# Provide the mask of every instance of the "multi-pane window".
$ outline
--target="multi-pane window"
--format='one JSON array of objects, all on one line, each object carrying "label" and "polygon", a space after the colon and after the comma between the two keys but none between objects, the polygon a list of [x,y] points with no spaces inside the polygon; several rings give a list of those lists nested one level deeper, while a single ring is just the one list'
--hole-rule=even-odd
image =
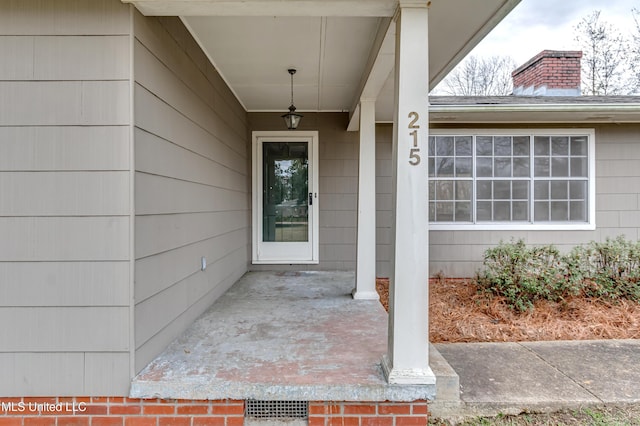
[{"label": "multi-pane window", "polygon": [[588,140],[586,136],[534,136],[534,221],[587,221],[587,210],[588,200],[587,196],[588,176]]},{"label": "multi-pane window", "polygon": [[557,134],[534,132],[530,134],[518,133],[511,134],[497,132],[477,134],[433,135],[429,137],[429,215],[431,223],[472,224],[588,224],[591,220],[589,212],[589,188],[593,173],[590,169],[589,148],[593,138],[592,132],[569,134],[561,131]]},{"label": "multi-pane window", "polygon": [[473,177],[472,136],[445,136],[429,139],[429,176],[438,178],[429,181],[430,214],[431,220],[443,222],[469,222],[472,218],[472,193]]}]

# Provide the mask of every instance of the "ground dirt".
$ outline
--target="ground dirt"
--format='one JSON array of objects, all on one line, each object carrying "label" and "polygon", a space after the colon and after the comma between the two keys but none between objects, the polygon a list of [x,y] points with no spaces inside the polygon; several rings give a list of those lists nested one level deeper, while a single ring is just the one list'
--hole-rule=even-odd
[{"label": "ground dirt", "polygon": [[[518,313],[508,307],[502,298],[491,298],[480,292],[472,279],[452,279],[440,278],[429,280],[429,301],[430,341],[436,343],[475,342],[506,342],[529,341],[607,339],[640,339],[640,304],[624,301],[613,303],[597,300],[588,300],[576,297],[557,303],[539,301],[532,310],[525,313]],[[640,426],[640,405],[622,407],[586,408],[579,410],[568,410],[551,413],[525,413],[515,416],[480,417],[460,422],[454,422],[449,419],[430,419],[429,425],[448,426],[456,425],[519,426],[573,426],[577,425],[600,426]],[[377,279],[377,289],[384,307],[388,310],[388,279]]]},{"label": "ground dirt", "polygon": [[[575,297],[558,303],[543,301],[537,302],[533,310],[525,313],[518,313],[513,310],[500,298],[491,298],[481,293],[472,279],[457,279],[437,278],[430,280],[429,286],[430,301],[429,305],[430,341],[434,343],[543,341],[558,340],[621,339],[640,339],[640,304],[622,300],[616,303],[612,303],[599,300],[591,300]],[[388,310],[388,279],[377,279],[377,289],[384,307]]]},{"label": "ground dirt", "polygon": [[493,426],[636,426],[640,425],[640,406],[627,406],[624,407],[585,408],[580,410],[563,411],[552,413],[537,413],[521,414],[517,416],[510,416],[506,415],[489,418],[480,417],[457,423],[441,419],[431,419],[428,425],[447,426],[455,425],[462,426],[480,425]]}]

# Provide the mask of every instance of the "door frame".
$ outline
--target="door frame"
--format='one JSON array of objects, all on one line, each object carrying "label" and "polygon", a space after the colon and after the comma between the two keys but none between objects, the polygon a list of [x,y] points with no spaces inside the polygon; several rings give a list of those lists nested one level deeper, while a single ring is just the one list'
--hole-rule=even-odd
[{"label": "door frame", "polygon": [[[317,131],[252,131],[252,264],[319,264],[319,204],[318,200],[319,184],[319,164],[318,147],[319,143]],[[263,251],[260,246],[262,239],[262,212],[263,200],[262,175],[262,142],[307,142],[309,146],[308,153],[309,175],[309,192],[313,193],[313,202],[309,210],[309,220],[311,228],[309,245],[311,249],[310,255],[303,258],[271,256]]]}]

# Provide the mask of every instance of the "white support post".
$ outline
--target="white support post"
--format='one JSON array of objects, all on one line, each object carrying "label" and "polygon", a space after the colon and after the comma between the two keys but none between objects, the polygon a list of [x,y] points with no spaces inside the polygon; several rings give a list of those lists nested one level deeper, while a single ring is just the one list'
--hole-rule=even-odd
[{"label": "white support post", "polygon": [[375,177],[375,99],[361,99],[360,103],[359,156],[358,191],[357,230],[357,249],[356,286],[353,292],[354,299],[367,300],[378,300],[379,296],[376,290],[376,200]]},{"label": "white support post", "polygon": [[428,1],[400,0],[396,18],[395,109],[393,143],[393,189],[392,260],[389,296],[389,336],[388,353],[383,360],[383,367],[389,384],[435,385],[435,377],[429,366],[428,357],[428,282],[429,275],[428,238],[428,79]]}]

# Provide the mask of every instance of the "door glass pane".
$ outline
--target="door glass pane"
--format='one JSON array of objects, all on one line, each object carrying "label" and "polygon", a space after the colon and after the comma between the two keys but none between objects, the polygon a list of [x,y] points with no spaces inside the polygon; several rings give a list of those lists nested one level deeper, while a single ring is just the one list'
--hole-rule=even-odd
[{"label": "door glass pane", "polygon": [[308,144],[304,142],[266,142],[262,144],[263,150],[263,242],[306,242],[309,238],[308,201],[309,197],[308,184]]}]

